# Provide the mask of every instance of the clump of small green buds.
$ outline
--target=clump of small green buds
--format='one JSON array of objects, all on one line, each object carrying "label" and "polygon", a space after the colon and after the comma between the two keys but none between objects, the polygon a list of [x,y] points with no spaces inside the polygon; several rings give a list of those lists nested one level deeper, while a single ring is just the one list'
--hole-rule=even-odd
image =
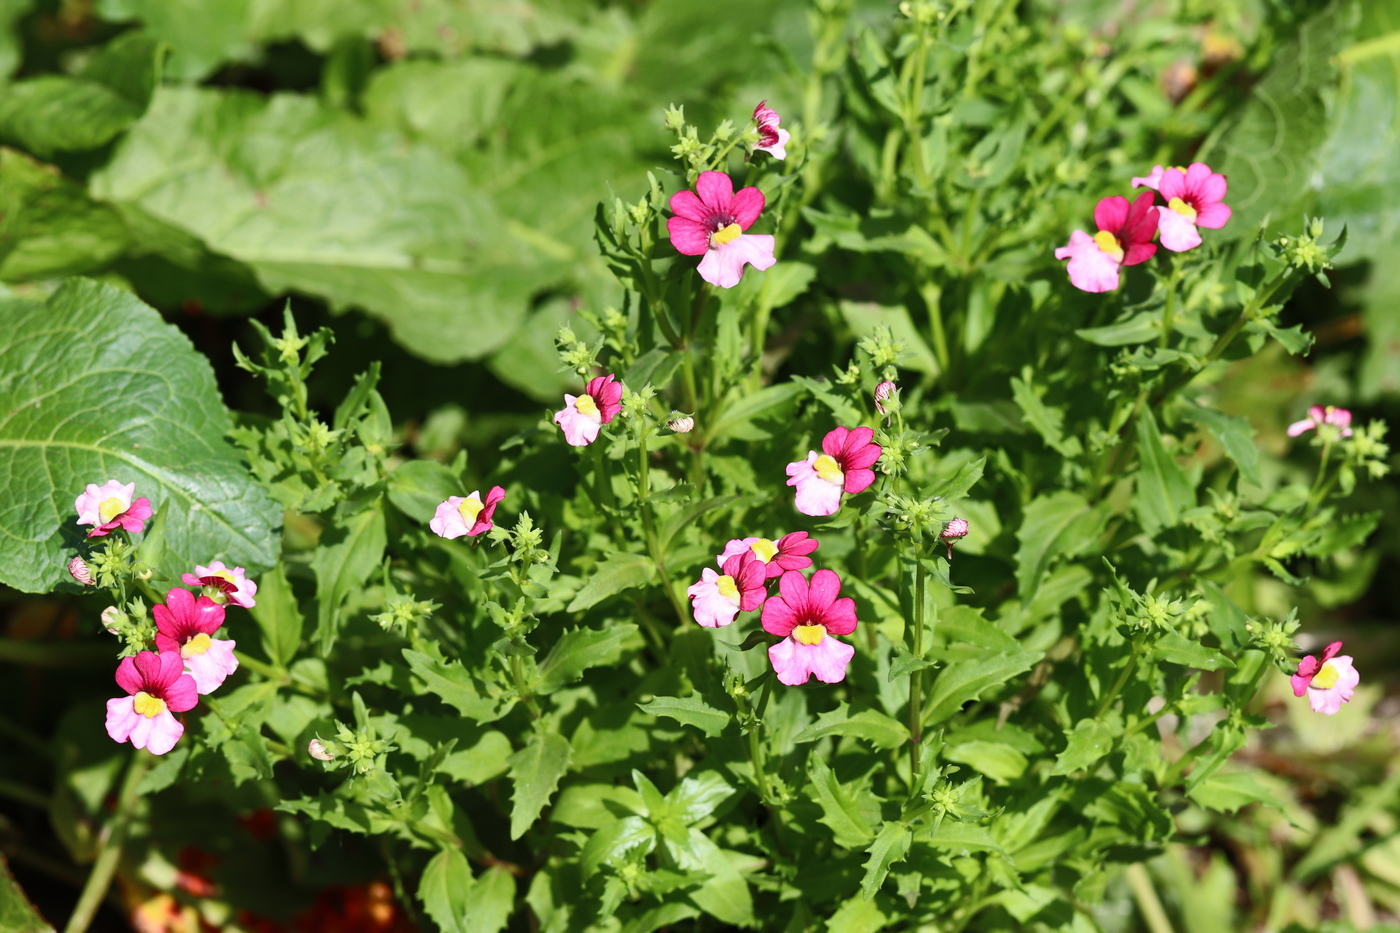
[{"label": "clump of small green buds", "polygon": [[389,598],[385,611],[370,616],[371,620],[376,622],[386,631],[394,630],[407,631],[418,623],[427,620],[437,610],[441,608],[440,604],[429,601],[417,600],[410,595],[396,595]]},{"label": "clump of small green buds", "polygon": [[1188,609],[1181,600],[1168,600],[1150,593],[1156,581],[1152,581],[1149,585],[1147,594],[1133,594],[1135,606],[1127,612],[1126,626],[1142,631],[1156,630],[1164,632],[1177,630],[1179,620]]},{"label": "clump of small green buds", "polygon": [[882,473],[891,476],[901,476],[908,468],[909,460],[915,455],[923,452],[927,449],[916,434],[897,429],[892,431],[877,430],[875,440],[882,448],[881,456],[874,467]]},{"label": "clump of small green buds", "polygon": [[591,347],[585,342],[579,339],[571,328],[565,324],[556,334],[555,341],[562,364],[562,370],[571,371],[581,377],[586,377],[596,364],[597,349]]},{"label": "clump of small green buds", "polygon": [[881,325],[858,342],[857,349],[867,357],[872,367],[881,371],[882,380],[891,381],[896,379],[898,361],[907,355],[907,347],[904,341],[895,338],[891,329],[886,325]]},{"label": "clump of small green buds", "polygon": [[1301,236],[1295,237],[1284,235],[1273,242],[1281,258],[1290,266],[1316,274],[1333,267],[1329,253],[1341,245],[1340,239],[1330,247],[1324,246],[1319,242],[1323,234],[1324,221],[1320,218],[1313,218],[1307,222],[1307,232]]},{"label": "clump of small green buds", "polygon": [[331,448],[337,441],[343,432],[330,428],[318,419],[312,418],[302,429],[296,443],[297,448],[310,455],[317,455],[322,454]]},{"label": "clump of small green buds", "polygon": [[156,626],[148,614],[147,606],[139,600],[134,600],[126,604],[124,609],[113,605],[103,610],[101,616],[101,622],[105,630],[120,639],[124,643],[118,657],[134,656],[140,652],[151,649],[156,635]]},{"label": "clump of small green buds", "polygon": [[1390,473],[1389,457],[1390,449],[1384,439],[1388,431],[1388,424],[1380,421],[1373,421],[1357,428],[1343,449],[1349,465],[1364,470],[1373,479],[1382,478]]},{"label": "clump of small green buds", "polygon": [[664,127],[678,133],[686,126],[683,105],[679,107],[672,105],[664,110]]},{"label": "clump of small green buds", "polygon": [[1300,649],[1292,638],[1301,626],[1294,609],[1283,621],[1269,621],[1247,620],[1244,627],[1249,637],[1251,645],[1266,652],[1275,663],[1290,672],[1295,665],[1292,655]]},{"label": "clump of small green buds", "polygon": [[906,537],[917,543],[938,540],[944,530],[947,501],[938,498],[923,500],[896,494],[886,494],[882,500],[887,511],[885,522],[892,533]]},{"label": "clump of small green buds", "polygon": [[648,383],[638,390],[634,390],[624,387],[621,401],[622,415],[639,427],[646,425],[651,401],[656,395],[656,389]]},{"label": "clump of small green buds", "polygon": [[325,762],[328,771],[349,766],[356,775],[365,775],[375,770],[379,757],[397,749],[382,738],[372,729],[353,730],[343,723],[336,721],[337,730],[335,740],[325,740],[317,736],[308,746],[308,753],[318,760]]}]

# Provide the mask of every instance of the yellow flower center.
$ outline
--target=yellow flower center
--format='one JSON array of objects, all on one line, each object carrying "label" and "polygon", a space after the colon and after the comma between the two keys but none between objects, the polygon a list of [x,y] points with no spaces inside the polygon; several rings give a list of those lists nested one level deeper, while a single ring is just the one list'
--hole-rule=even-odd
[{"label": "yellow flower center", "polygon": [[821,479],[833,483],[844,483],[844,474],[834,458],[829,455],[823,454],[816,458],[813,464],[813,469]]},{"label": "yellow flower center", "polygon": [[600,418],[600,412],[592,396],[585,394],[576,398],[575,407],[579,413],[592,418]]},{"label": "yellow flower center", "polygon": [[226,569],[211,573],[210,576],[222,579],[230,583],[237,583],[234,574]]},{"label": "yellow flower center", "polygon": [[164,700],[149,694],[144,691],[140,691],[134,695],[133,709],[139,714],[147,718],[152,718],[166,711],[167,706]]},{"label": "yellow flower center", "polygon": [[722,575],[716,579],[716,587],[720,595],[728,600],[737,602],[740,599],[737,585],[733,577],[726,575]]},{"label": "yellow flower center", "polygon": [[764,538],[760,538],[752,544],[750,548],[754,555],[764,562],[765,564],[771,562],[778,552],[778,547],[772,540]]},{"label": "yellow flower center", "polygon": [[208,651],[212,643],[211,637],[205,633],[199,633],[187,642],[181,648],[181,656],[185,658],[201,655]]},{"label": "yellow flower center", "polygon": [[1175,197],[1169,201],[1168,205],[1169,209],[1191,220],[1195,220],[1197,216],[1197,210],[1179,198]]},{"label": "yellow flower center", "polygon": [[736,223],[732,223],[710,235],[710,240],[711,246],[722,246],[732,242],[738,238],[742,233],[740,226]]},{"label": "yellow flower center", "polygon": [[825,627],[821,625],[808,624],[795,626],[791,634],[800,644],[813,646],[821,643],[826,633]]},{"label": "yellow flower center", "polygon": [[1333,688],[1340,677],[1340,672],[1332,662],[1328,660],[1313,678],[1310,685],[1315,688],[1324,690]]},{"label": "yellow flower center", "polygon": [[458,510],[463,520],[469,528],[474,525],[480,512],[484,509],[484,504],[480,499],[475,496],[468,496],[458,505]]},{"label": "yellow flower center", "polygon": [[1124,252],[1118,239],[1109,231],[1100,231],[1093,236],[1095,243],[1101,251],[1107,254],[1116,260],[1123,259]]},{"label": "yellow flower center", "polygon": [[100,503],[98,512],[103,523],[110,521],[127,510],[128,506],[120,499],[116,497],[109,497]]}]

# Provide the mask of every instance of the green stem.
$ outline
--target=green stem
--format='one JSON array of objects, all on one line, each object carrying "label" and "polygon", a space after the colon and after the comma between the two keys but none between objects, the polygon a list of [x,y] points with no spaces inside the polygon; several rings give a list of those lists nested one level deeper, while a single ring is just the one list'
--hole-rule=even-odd
[{"label": "green stem", "polygon": [[529,693],[524,675],[522,659],[514,654],[511,658],[511,672],[517,691],[530,713],[532,719],[538,720],[541,714],[535,698]]},{"label": "green stem", "polygon": [[[912,672],[910,676],[909,725],[911,748],[911,786],[917,788],[920,783],[920,758],[923,719],[922,700],[923,668]],[[924,635],[925,619],[924,615],[925,573],[922,555],[916,556],[913,633],[911,651],[916,658],[922,659],[924,652]]]},{"label": "green stem", "polygon": [[1320,504],[1326,493],[1330,488],[1331,484],[1327,479],[1327,473],[1332,447],[1331,441],[1324,437],[1317,477],[1310,491],[1308,501],[1308,512],[1313,510]]},{"label": "green stem", "polygon": [[1167,284],[1163,315],[1162,330],[1159,339],[1159,347],[1167,348],[1174,325],[1174,316],[1181,265],[1174,253],[1170,259],[1171,270]]},{"label": "green stem", "polygon": [[153,756],[147,752],[133,749],[133,755],[120,790],[116,810],[104,828],[98,846],[98,855],[63,933],[82,933],[88,928],[107,893],[119,862],[131,818],[138,801],[137,789],[149,768]]},{"label": "green stem", "polygon": [[0,796],[41,809],[46,810],[51,806],[49,798],[37,791],[20,783],[0,778]]},{"label": "green stem", "polygon": [[1100,701],[1095,714],[1095,719],[1100,719],[1104,716],[1123,688],[1134,671],[1143,652],[1144,645],[1140,637],[1133,640],[1131,657],[1109,690]]},{"label": "green stem", "polygon": [[1126,870],[1127,880],[1144,922],[1150,933],[1173,933],[1173,928],[1145,868],[1140,862],[1129,866]]},{"label": "green stem", "polygon": [[683,626],[690,620],[684,605],[680,602],[672,585],[664,554],[657,534],[649,496],[649,456],[645,436],[645,427],[638,425],[636,433],[638,456],[638,496],[643,527],[649,553],[656,568],[661,585],[677,616],[679,624]]}]

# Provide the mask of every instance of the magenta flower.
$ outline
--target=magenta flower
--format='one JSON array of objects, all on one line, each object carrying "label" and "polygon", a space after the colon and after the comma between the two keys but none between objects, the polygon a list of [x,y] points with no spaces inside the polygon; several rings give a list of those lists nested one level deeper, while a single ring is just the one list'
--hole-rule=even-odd
[{"label": "magenta flower", "polygon": [[184,662],[179,653],[142,651],[135,656],[121,659],[115,675],[116,681],[129,695],[107,700],[106,728],[110,737],[118,743],[129,741],[137,748],[144,748],[158,756],[170,751],[183,733],[184,727],[172,714],[192,709],[199,700],[194,678],[184,672]]},{"label": "magenta flower", "polygon": [[166,605],[156,604],[153,609],[157,630],[155,642],[163,658],[167,652],[181,658],[200,695],[211,693],[239,666],[234,654],[235,641],[211,638],[222,625],[225,615],[224,607],[203,595],[197,599],[187,590],[174,588],[167,593]]},{"label": "magenta flower", "polygon": [[779,128],[780,118],[777,112],[767,107],[764,99],[754,110],[753,117],[760,136],[759,143],[754,147],[756,151],[766,151],[779,161],[785,159],[785,146],[791,137],[788,131]]},{"label": "magenta flower", "polygon": [[847,667],[854,653],[854,647],[829,636],[850,634],[858,624],[854,601],[848,597],[837,598],[841,587],[840,577],[828,568],[814,572],[810,582],[798,571],[786,571],[779,580],[780,595],[771,598],[765,603],[761,619],[764,630],[785,640],[770,646],[768,654],[779,681],[786,685],[802,685],[813,675],[825,683],[837,683],[844,679]]},{"label": "magenta flower", "polygon": [[1350,701],[1359,682],[1359,675],[1350,656],[1337,656],[1343,642],[1337,641],[1328,645],[1323,652],[1320,660],[1313,656],[1306,656],[1300,663],[1297,671],[1290,679],[1295,696],[1301,697],[1306,693],[1312,710],[1327,715],[1335,715],[1344,703]]},{"label": "magenta flower", "polygon": [[765,564],[750,553],[741,553],[726,560],[722,566],[722,575],[709,568],[703,569],[701,580],[687,588],[696,622],[705,627],[719,627],[731,624],[739,611],[751,611],[762,605],[766,596],[765,579]]},{"label": "magenta flower", "polygon": [[1193,249],[1202,243],[1197,228],[1219,229],[1231,218],[1232,210],[1222,202],[1228,189],[1225,176],[1214,172],[1205,163],[1195,162],[1185,169],[1175,168],[1165,170],[1158,176],[1157,191],[1167,203],[1157,208],[1161,245],[1170,250],[1177,252]]},{"label": "magenta flower", "polygon": [[85,491],[75,499],[75,507],[78,513],[77,523],[97,526],[87,533],[89,538],[104,536],[119,527],[130,533],[141,533],[144,529],[144,522],[151,518],[152,512],[149,500],[143,497],[132,500],[135,488],[135,483],[123,484],[115,480],[110,480],[101,487],[89,483]]},{"label": "magenta flower", "polygon": [[443,538],[452,539],[465,535],[475,537],[491,529],[493,515],[496,507],[506,494],[502,487],[492,486],[483,500],[475,490],[465,497],[453,496],[439,504],[429,524],[432,531]]},{"label": "magenta flower", "polygon": [[578,447],[585,446],[596,440],[601,426],[611,422],[621,409],[620,401],[623,387],[621,383],[616,382],[613,374],[591,378],[581,396],[565,395],[566,407],[555,415],[554,421],[564,432],[566,443]]},{"label": "magenta flower", "polygon": [[748,264],[761,271],[774,266],[774,237],[770,235],[749,235],[744,233],[759,217],[765,205],[764,195],[757,187],[747,187],[734,194],[730,177],[722,172],[708,171],[699,174],[695,191],[681,190],[670,198],[670,208],[675,215],[667,220],[667,226],[672,244],[684,255],[703,255],[697,271],[706,282],[725,288],[732,287],[740,281],[744,265]]},{"label": "magenta flower", "polygon": [[1158,213],[1154,210],[1155,192],[1144,192],[1130,205],[1126,198],[1119,196],[1104,198],[1096,206],[1094,218],[1099,231],[1092,237],[1080,230],[1073,231],[1068,246],[1055,249],[1055,259],[1069,260],[1067,269],[1072,285],[1085,291],[1096,293],[1115,290],[1118,286],[1120,267],[1140,264],[1155,255],[1158,246],[1151,241],[1158,229]]},{"label": "magenta flower", "polygon": [[789,463],[785,471],[790,478],[785,485],[796,487],[796,506],[799,512],[813,516],[832,515],[840,508],[842,492],[854,494],[862,492],[874,482],[875,474],[871,467],[880,457],[883,448],[872,441],[874,431],[868,427],[859,427],[851,430],[839,426],[826,435],[822,443],[822,455],[810,450],[806,460]]},{"label": "magenta flower", "polygon": [[947,557],[951,561],[954,545],[959,540],[967,535],[970,529],[968,521],[962,518],[954,518],[946,523],[940,534],[940,540],[947,545]]},{"label": "magenta flower", "polygon": [[1350,437],[1354,433],[1350,427],[1352,415],[1349,410],[1335,407],[1314,405],[1308,409],[1308,418],[1291,424],[1286,431],[1289,437],[1299,436],[1309,430],[1321,428],[1325,424],[1340,429],[1341,437]]},{"label": "magenta flower", "polygon": [[808,532],[796,532],[785,535],[775,542],[771,539],[752,537],[729,540],[716,562],[722,567],[732,557],[750,552],[766,567],[765,578],[770,579],[780,576],[784,571],[804,569],[812,565],[812,561],[807,555],[818,549],[819,543],[809,537]]},{"label": "magenta flower", "polygon": [[186,573],[182,575],[181,582],[188,585],[204,586],[213,592],[207,593],[214,602],[229,602],[244,608],[253,608],[256,604],[254,597],[257,591],[256,583],[247,578],[244,568],[240,567],[229,568],[220,561],[214,561],[207,566],[196,565],[194,574]]}]

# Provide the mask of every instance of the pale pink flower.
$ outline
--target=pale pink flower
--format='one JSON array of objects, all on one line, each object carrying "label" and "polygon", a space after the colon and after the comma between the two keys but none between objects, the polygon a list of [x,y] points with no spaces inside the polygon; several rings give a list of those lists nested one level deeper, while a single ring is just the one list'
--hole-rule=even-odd
[{"label": "pale pink flower", "polygon": [[822,455],[811,450],[805,460],[790,463],[785,470],[790,479],[785,484],[796,487],[796,506],[799,512],[813,516],[831,515],[839,510],[842,493],[860,493],[874,483],[875,475],[871,467],[880,457],[883,448],[872,441],[874,430],[866,426],[850,430],[844,427],[837,427],[826,435],[822,443]]},{"label": "pale pink flower", "polygon": [[143,497],[132,500],[136,483],[122,484],[115,480],[110,480],[101,487],[91,483],[75,500],[75,507],[78,513],[77,523],[97,526],[87,533],[89,538],[104,536],[119,527],[130,533],[141,533],[144,529],[144,522],[151,518],[152,512],[149,500]]},{"label": "pale pink flower", "polygon": [[85,586],[91,586],[96,584],[90,568],[80,556],[76,556],[70,560],[68,567],[68,571],[75,581]]},{"label": "pale pink flower", "polygon": [[812,676],[826,683],[837,683],[844,679],[847,667],[854,654],[853,646],[830,636],[851,634],[858,623],[854,601],[848,597],[838,598],[841,586],[840,577],[832,570],[822,569],[815,572],[809,582],[799,571],[786,571],[779,580],[779,595],[768,599],[764,606],[761,620],[764,630],[784,640],[769,647],[768,655],[779,681],[786,685],[802,685]]},{"label": "pale pink flower", "polygon": [[731,624],[739,611],[750,611],[762,605],[766,596],[764,563],[747,551],[729,558],[722,566],[723,574],[718,574],[710,568],[703,569],[701,580],[687,588],[687,594],[692,603],[695,621],[703,627],[719,627]]},{"label": "pale pink flower", "polygon": [[695,191],[681,190],[671,197],[669,206],[675,216],[668,219],[667,226],[672,244],[681,254],[704,256],[697,269],[702,278],[713,285],[728,288],[739,283],[746,263],[761,271],[775,265],[774,237],[770,235],[749,235],[744,232],[758,219],[765,205],[764,195],[757,187],[745,187],[735,194],[730,177],[722,172],[707,171],[700,174]]},{"label": "pale pink flower", "polygon": [[563,430],[566,442],[573,446],[585,446],[595,441],[602,425],[610,423],[621,409],[622,384],[616,382],[613,374],[593,378],[588,382],[582,395],[576,396],[565,393],[566,407],[555,415],[554,421]]},{"label": "pale pink flower", "polygon": [[954,544],[969,533],[970,527],[968,521],[962,518],[954,518],[946,523],[940,534],[940,540],[947,545],[947,557],[951,561]]},{"label": "pale pink flower", "polygon": [[1199,246],[1202,241],[1197,228],[1219,229],[1231,218],[1232,210],[1222,202],[1227,192],[1226,176],[1213,172],[1206,163],[1195,162],[1185,169],[1175,168],[1165,170],[1159,177],[1156,189],[1167,204],[1156,208],[1159,219],[1160,242],[1166,249],[1177,252],[1189,250]]},{"label": "pale pink flower", "polygon": [[777,112],[766,106],[766,99],[754,109],[753,118],[760,135],[759,143],[754,147],[756,151],[766,151],[779,161],[785,159],[785,147],[790,138],[788,131],[779,128],[780,117]]},{"label": "pale pink flower", "polygon": [[244,608],[253,608],[256,604],[254,597],[257,591],[256,583],[247,578],[244,568],[240,567],[229,568],[220,561],[214,561],[207,566],[196,565],[194,574],[186,573],[182,575],[181,582],[187,585],[197,585],[206,587],[215,592],[210,594],[210,598],[217,602],[229,602]]},{"label": "pale pink flower", "polygon": [[1300,663],[1297,671],[1290,679],[1295,696],[1302,697],[1306,692],[1311,710],[1327,715],[1335,715],[1344,703],[1351,699],[1359,682],[1359,674],[1354,667],[1352,656],[1338,655],[1343,643],[1338,641],[1328,645],[1319,659],[1313,656],[1306,656]]},{"label": "pale pink flower", "polygon": [[157,629],[155,642],[163,657],[167,651],[181,658],[193,680],[199,694],[207,694],[218,688],[239,666],[234,653],[236,642],[212,637],[224,622],[225,608],[204,595],[196,599],[188,590],[173,588],[167,594],[166,603],[153,606],[153,613]]},{"label": "pale pink flower", "polygon": [[506,494],[502,487],[492,486],[483,500],[475,490],[465,497],[453,496],[438,505],[434,516],[430,521],[430,529],[439,536],[448,539],[454,539],[461,536],[477,536],[489,530],[493,525],[493,516],[496,507]]},{"label": "pale pink flower", "polygon": [[1308,409],[1308,418],[1291,424],[1287,430],[1288,436],[1295,437],[1313,429],[1319,428],[1325,424],[1340,429],[1341,437],[1350,437],[1353,433],[1351,428],[1352,414],[1349,410],[1335,407],[1314,405]]},{"label": "pale pink flower", "polygon": [[152,652],[143,650],[134,657],[123,658],[116,671],[115,680],[129,695],[107,700],[106,728],[110,737],[118,743],[129,741],[137,748],[144,748],[158,756],[170,751],[182,735],[185,727],[172,714],[192,709],[199,702],[195,680],[183,671],[184,661],[177,651]]},{"label": "pale pink flower", "polygon": [[819,543],[805,532],[792,532],[775,541],[766,538],[752,537],[730,540],[721,554],[717,556],[717,563],[722,567],[732,557],[746,553],[751,553],[766,566],[765,577],[769,579],[780,576],[784,571],[804,569],[812,565],[812,561],[807,555],[818,549]]},{"label": "pale pink flower", "polygon": [[1157,230],[1159,216],[1153,208],[1155,192],[1144,192],[1130,205],[1126,198],[1115,196],[1102,199],[1096,207],[1094,217],[1099,231],[1092,237],[1082,231],[1074,231],[1067,246],[1055,249],[1055,259],[1069,260],[1067,270],[1072,284],[1081,290],[1097,293],[1115,290],[1119,284],[1120,267],[1143,263],[1155,254],[1158,245],[1151,242]]},{"label": "pale pink flower", "polygon": [[[1160,182],[1163,174],[1169,170],[1160,165],[1154,165],[1148,176],[1131,178],[1131,186],[1135,188],[1140,187],[1146,187],[1155,191],[1159,189]],[[1177,166],[1170,170],[1183,172],[1186,170]]]}]

